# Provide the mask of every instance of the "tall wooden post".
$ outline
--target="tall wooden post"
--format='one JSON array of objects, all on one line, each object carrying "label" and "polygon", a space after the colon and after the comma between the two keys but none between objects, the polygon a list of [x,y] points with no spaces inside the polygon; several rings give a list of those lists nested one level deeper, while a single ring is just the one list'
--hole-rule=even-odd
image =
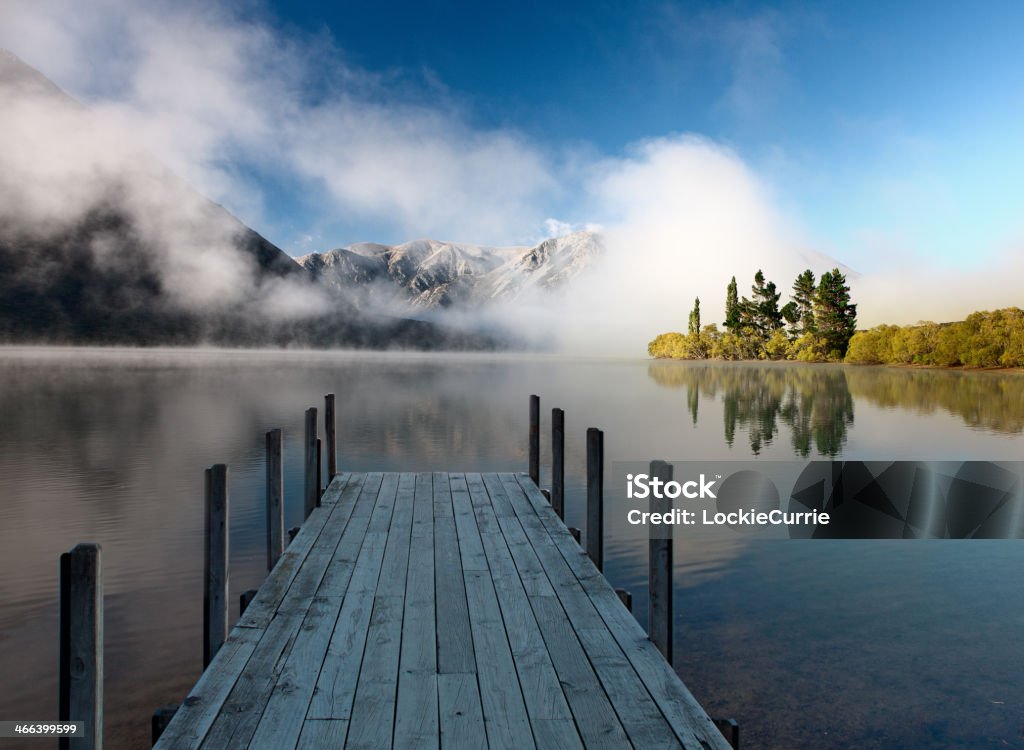
[{"label": "tall wooden post", "polygon": [[229,633],[229,604],[228,600],[229,582],[229,533],[228,468],[221,463],[206,470],[205,570],[203,668],[209,665]]},{"label": "tall wooden post", "polygon": [[[101,546],[89,543],[76,545],[71,551],[60,556],[59,687],[58,714],[59,721],[80,721],[85,723],[85,737],[75,739],[74,747],[101,750],[103,735],[103,681],[104,671],[103,648],[104,627],[103,604],[103,578],[101,560]],[[61,738],[58,744],[63,750],[71,747],[71,738]]]},{"label": "tall wooden post", "polygon": [[327,484],[329,485],[333,480],[337,473],[336,417],[335,410],[335,394],[332,393],[325,396],[325,430],[327,457]]},{"label": "tall wooden post", "polygon": [[587,449],[587,536],[586,541],[587,553],[599,571],[603,571],[603,495],[604,461],[603,431],[596,428],[588,428],[586,435]]},{"label": "tall wooden post", "polygon": [[565,443],[564,410],[555,407],[552,411],[552,491],[551,501],[552,507],[558,516],[564,521],[564,493]]},{"label": "tall wooden post", "polygon": [[535,485],[539,485],[540,441],[540,399],[538,395],[531,395],[529,403],[529,476]]},{"label": "tall wooden post", "polygon": [[322,439],[318,437],[316,441],[316,481],[317,493],[316,506],[321,507],[321,499],[324,492],[322,459],[323,455],[322,446]]},{"label": "tall wooden post", "polygon": [[319,498],[319,483],[317,475],[318,452],[317,447],[317,408],[308,408],[305,414],[305,437],[304,486],[304,517],[308,517],[317,506]]},{"label": "tall wooden post", "polygon": [[281,429],[276,428],[266,433],[266,462],[267,564],[268,570],[272,569],[284,551],[283,466],[283,435]]},{"label": "tall wooden post", "polygon": [[[671,665],[673,658],[673,542],[670,535],[667,539],[653,538],[662,527],[653,523],[650,527],[649,550],[649,637]],[[673,475],[672,466],[664,461],[652,461],[650,465],[650,476],[659,478],[664,482],[670,481]],[[667,499],[651,499],[651,512],[668,512],[671,508],[671,501]]]}]

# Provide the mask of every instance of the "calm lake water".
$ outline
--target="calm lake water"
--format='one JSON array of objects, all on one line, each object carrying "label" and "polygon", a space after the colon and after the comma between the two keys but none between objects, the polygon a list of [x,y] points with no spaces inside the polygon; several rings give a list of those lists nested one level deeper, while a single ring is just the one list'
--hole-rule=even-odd
[{"label": "calm lake water", "polygon": [[[285,429],[287,525],[301,522],[301,441],[303,410],[336,392],[341,466],[351,470],[525,470],[528,394],[541,394],[545,458],[551,406],[566,409],[568,524],[583,527],[584,429],[604,428],[607,460],[804,459],[1024,459],[1024,377],[1019,375],[793,365],[717,364],[501,356],[131,350],[0,349],[0,719],[56,719],[58,556],[82,540],[102,543],[106,584],[106,737],[108,748],[149,747],[149,717],[157,706],[182,700],[201,671],[203,469],[220,461],[230,465],[232,600],[265,576],[263,469],[264,433],[275,426]],[[745,748],[1024,748],[1024,545],[1019,541],[757,541],[739,538],[676,546],[676,668],[711,715],[738,718]],[[613,521],[606,542],[606,573],[614,585],[633,591],[637,618],[646,624],[646,536]]]}]

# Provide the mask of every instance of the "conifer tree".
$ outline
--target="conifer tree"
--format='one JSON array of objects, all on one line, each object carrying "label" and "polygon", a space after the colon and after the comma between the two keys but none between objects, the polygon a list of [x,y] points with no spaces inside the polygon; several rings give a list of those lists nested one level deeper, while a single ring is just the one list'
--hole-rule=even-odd
[{"label": "conifer tree", "polygon": [[701,329],[700,308],[700,302],[699,297],[697,297],[693,308],[689,315],[688,326],[688,333],[691,335],[698,335]]},{"label": "conifer tree", "polygon": [[792,335],[797,336],[807,333],[814,333],[816,329],[814,315],[814,307],[817,291],[814,273],[808,268],[796,278],[793,287],[792,303],[795,307],[795,314],[790,331]]},{"label": "conifer tree", "polygon": [[814,312],[817,333],[825,343],[827,351],[840,358],[845,355],[851,338],[856,331],[856,305],[850,302],[850,289],[846,284],[846,278],[837,267],[822,275],[815,295]]},{"label": "conifer tree", "polygon": [[728,330],[735,332],[740,325],[740,305],[738,295],[738,289],[735,276],[733,276],[727,288],[727,293],[725,313],[726,313],[724,325]]}]

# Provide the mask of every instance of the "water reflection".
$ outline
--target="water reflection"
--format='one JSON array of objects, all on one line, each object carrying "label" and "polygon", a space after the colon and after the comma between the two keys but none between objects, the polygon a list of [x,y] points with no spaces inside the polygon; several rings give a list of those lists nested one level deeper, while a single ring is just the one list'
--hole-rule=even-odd
[{"label": "water reflection", "polygon": [[746,431],[752,454],[759,455],[764,446],[771,445],[780,432],[780,424],[788,426],[793,452],[800,457],[808,457],[813,447],[820,455],[834,457],[841,452],[846,441],[849,427],[854,423],[854,403],[847,380],[847,370],[829,367],[773,366],[740,366],[709,363],[681,365],[669,362],[652,362],[648,370],[649,376],[662,387],[686,388],[687,408],[693,424],[697,424],[701,397],[721,401],[723,407],[724,439],[730,447],[735,443],[737,428]]}]

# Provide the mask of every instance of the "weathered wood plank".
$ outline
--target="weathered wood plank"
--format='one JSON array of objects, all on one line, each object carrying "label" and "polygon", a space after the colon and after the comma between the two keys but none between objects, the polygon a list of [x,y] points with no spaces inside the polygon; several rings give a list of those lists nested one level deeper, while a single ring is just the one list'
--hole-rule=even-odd
[{"label": "weathered wood plank", "polygon": [[374,598],[387,544],[387,538],[397,490],[397,476],[377,474],[380,478],[370,489],[376,488],[376,501],[342,606],[337,625],[330,641],[307,714],[307,719],[350,719],[352,707],[372,614]]},{"label": "weathered wood plank", "polygon": [[438,672],[442,674],[449,673],[476,673],[476,668],[458,537],[452,504],[452,494],[447,475],[441,475],[445,481],[439,481],[435,473],[433,484],[435,590],[437,625]]},{"label": "weathered wood plank", "polygon": [[[551,537],[566,563],[575,574],[611,633],[664,716],[685,748],[727,750],[729,746],[706,713],[648,638],[634,617],[622,604],[606,579],[597,572],[592,563],[573,541],[563,533],[564,526],[554,514],[545,512],[546,503],[541,495],[530,487],[529,479],[522,475],[511,476],[523,490],[538,516],[551,533]],[[506,484],[510,475],[502,475]]]},{"label": "weathered wood plank", "polygon": [[337,750],[344,747],[348,724],[348,720],[307,720],[303,725],[298,747],[304,750]]},{"label": "weathered wood plank", "polygon": [[453,509],[459,543],[463,571],[488,571],[487,559],[481,543],[473,506],[471,502],[465,476],[461,474],[450,474],[450,483]]},{"label": "weathered wood plank", "polygon": [[454,673],[438,674],[438,691],[439,695],[441,743],[443,747],[470,750],[484,750],[488,747],[476,674]]},{"label": "weathered wood plank", "polygon": [[286,592],[257,646],[227,698],[222,711],[216,718],[202,746],[210,749],[243,745],[250,741],[260,722],[264,711],[287,664],[296,640],[302,640],[300,629],[310,610],[316,593],[325,574],[327,562],[337,547],[353,511],[353,503],[341,502],[314,510],[314,516],[326,513],[326,519]]},{"label": "weathered wood plank", "polygon": [[437,748],[439,740],[435,590],[434,581],[433,504],[433,490],[431,477],[425,473],[415,476],[412,537],[406,593],[403,631],[400,660],[394,746],[405,748]]},{"label": "weathered wood plank", "polygon": [[[513,504],[522,510],[524,525],[537,531],[531,538],[555,589],[567,617],[609,700],[614,707],[623,728],[633,743],[640,747],[658,747],[670,745],[675,741],[672,730],[660,712],[651,703],[642,683],[632,668],[626,661],[612,635],[605,627],[578,579],[564,560],[528,498],[523,493],[517,498],[513,495]],[[544,511],[553,514],[550,508],[541,500]],[[560,531],[564,536],[564,525]],[[593,567],[594,575],[599,575]]]}]

